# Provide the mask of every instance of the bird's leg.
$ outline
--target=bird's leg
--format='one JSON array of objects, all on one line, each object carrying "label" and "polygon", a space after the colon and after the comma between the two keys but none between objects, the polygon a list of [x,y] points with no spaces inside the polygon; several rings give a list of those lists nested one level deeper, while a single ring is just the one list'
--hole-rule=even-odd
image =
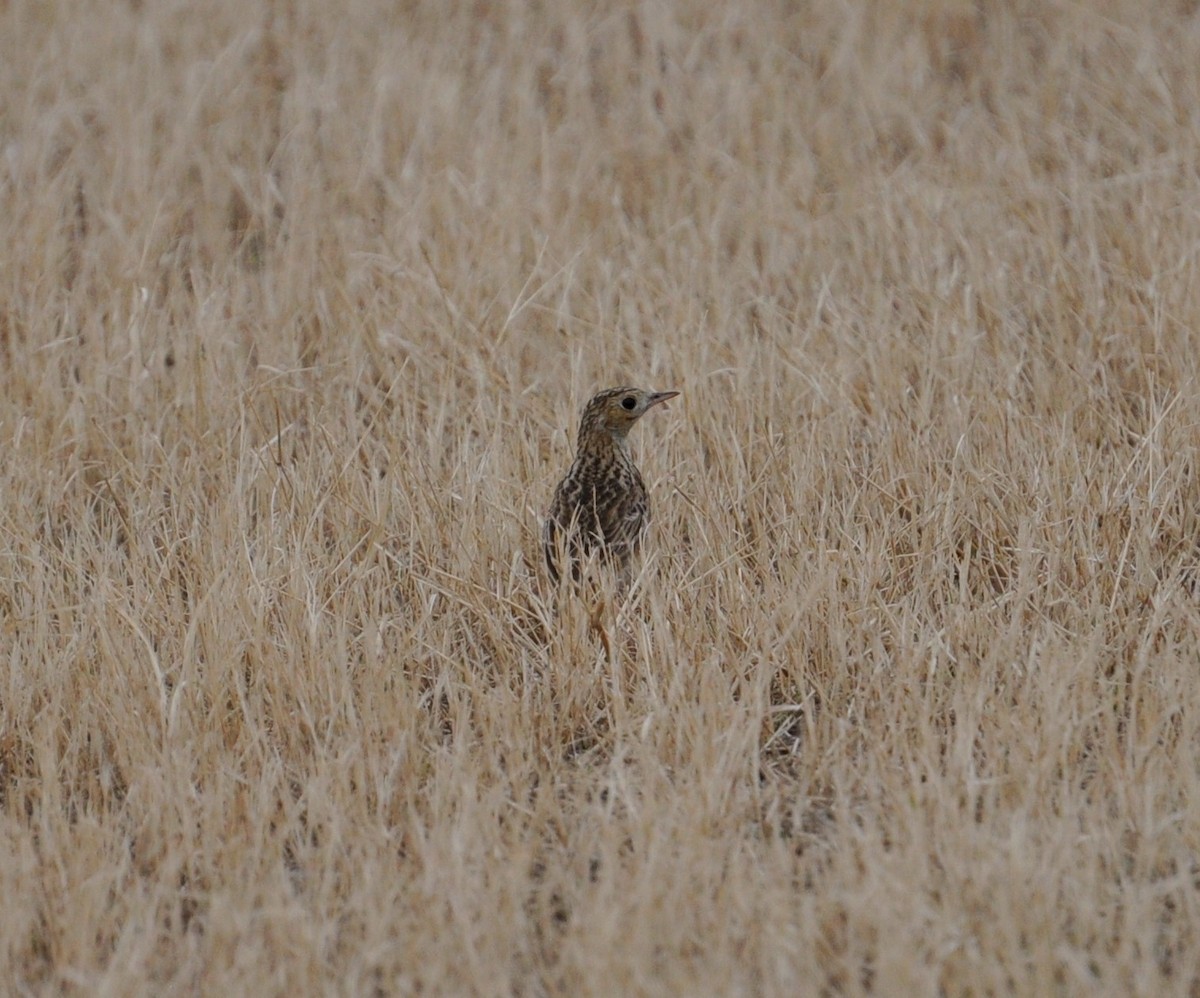
[{"label": "bird's leg", "polygon": [[613,656],[612,648],[609,636],[603,621],[604,612],[607,604],[602,594],[589,613],[589,628],[598,634],[605,651],[607,657],[611,663]]},{"label": "bird's leg", "polygon": [[619,560],[617,575],[617,594],[623,602],[630,594],[632,579],[631,560],[627,554]]}]

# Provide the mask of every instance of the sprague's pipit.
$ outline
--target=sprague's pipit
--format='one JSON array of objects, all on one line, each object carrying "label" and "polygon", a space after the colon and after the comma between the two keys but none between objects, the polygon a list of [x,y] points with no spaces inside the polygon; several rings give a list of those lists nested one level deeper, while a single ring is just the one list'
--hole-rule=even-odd
[{"label": "sprague's pipit", "polygon": [[678,391],[652,392],[630,387],[607,389],[595,395],[585,408],[580,423],[575,460],[556,489],[544,526],[543,544],[550,575],[558,582],[562,559],[567,559],[573,580],[579,582],[582,565],[593,553],[617,569],[622,588],[630,582],[630,561],[650,520],[649,493],[629,451],[628,433],[636,421],[651,408],[679,395]]}]

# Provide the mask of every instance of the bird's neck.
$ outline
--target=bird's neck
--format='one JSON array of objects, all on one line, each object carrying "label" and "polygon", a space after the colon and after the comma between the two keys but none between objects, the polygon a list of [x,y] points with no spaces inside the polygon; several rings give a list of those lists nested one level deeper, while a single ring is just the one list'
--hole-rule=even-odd
[{"label": "bird's neck", "polygon": [[591,427],[582,429],[578,441],[577,452],[579,457],[602,462],[616,461],[621,463],[632,464],[632,459],[627,435],[614,433],[602,428]]}]

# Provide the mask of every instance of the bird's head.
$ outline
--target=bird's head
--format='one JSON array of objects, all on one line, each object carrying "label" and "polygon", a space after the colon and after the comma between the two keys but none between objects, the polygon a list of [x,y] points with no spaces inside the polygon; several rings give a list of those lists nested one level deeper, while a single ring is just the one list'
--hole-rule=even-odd
[{"label": "bird's head", "polygon": [[595,395],[584,409],[579,435],[581,440],[594,433],[605,433],[619,440],[623,440],[635,422],[653,407],[679,395],[677,391],[653,392],[631,387],[622,387],[605,390]]}]

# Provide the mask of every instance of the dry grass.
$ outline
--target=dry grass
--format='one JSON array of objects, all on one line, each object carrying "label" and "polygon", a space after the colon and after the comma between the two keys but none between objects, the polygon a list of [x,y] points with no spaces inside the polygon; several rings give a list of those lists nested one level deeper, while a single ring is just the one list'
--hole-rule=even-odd
[{"label": "dry grass", "polygon": [[[83,3],[12,0],[0,7],[0,432],[0,974],[13,994],[1173,994],[1200,992],[1200,662],[1197,330],[1200,326],[1200,16],[1193,3],[1096,2],[408,4]],[[610,662],[577,603],[554,610],[536,546],[539,514],[568,459],[578,408],[594,388],[626,381],[685,393],[636,434],[657,517],[637,595],[612,621]]]}]

